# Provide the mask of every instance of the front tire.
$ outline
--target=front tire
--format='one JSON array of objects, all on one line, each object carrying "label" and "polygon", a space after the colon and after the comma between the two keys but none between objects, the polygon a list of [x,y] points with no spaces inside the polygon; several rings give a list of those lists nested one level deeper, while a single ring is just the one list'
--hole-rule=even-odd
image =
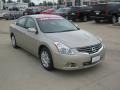
[{"label": "front tire", "polygon": [[39,55],[42,66],[47,70],[50,71],[54,69],[53,67],[53,63],[52,56],[49,50],[49,49],[44,47],[44,49],[43,47],[40,51],[40,54]]}]

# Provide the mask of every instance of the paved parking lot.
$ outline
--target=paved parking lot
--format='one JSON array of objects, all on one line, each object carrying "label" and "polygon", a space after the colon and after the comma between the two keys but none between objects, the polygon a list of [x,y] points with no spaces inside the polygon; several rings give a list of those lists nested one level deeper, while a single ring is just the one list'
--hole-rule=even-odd
[{"label": "paved parking lot", "polygon": [[84,22],[78,23],[80,26],[80,28],[85,29],[90,32],[103,38],[103,40],[106,46],[106,57],[103,63],[97,66],[88,69],[73,71],[63,71],[57,70],[50,72],[47,71],[42,68],[38,59],[27,52],[21,49],[14,49],[11,47],[9,35],[9,24],[13,21],[0,20],[0,90],[120,90],[120,27],[118,26],[113,26],[110,24],[105,24],[107,23],[101,24],[96,24],[92,21],[88,22]]}]

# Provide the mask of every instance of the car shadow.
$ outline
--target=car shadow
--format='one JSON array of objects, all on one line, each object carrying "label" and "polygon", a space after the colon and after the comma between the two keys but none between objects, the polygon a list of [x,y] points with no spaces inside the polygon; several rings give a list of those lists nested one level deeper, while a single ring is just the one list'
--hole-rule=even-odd
[{"label": "car shadow", "polygon": [[78,70],[69,70],[71,71],[67,70],[62,70],[56,69],[52,71],[47,71],[43,68],[39,59],[40,58],[38,58],[29,52],[24,49],[19,47],[18,49],[15,49],[22,53],[23,53],[28,57],[32,59],[28,59],[33,61],[31,62],[33,62],[38,66],[36,67],[40,67],[40,72],[41,70],[47,72],[47,73],[51,73],[56,76],[56,75],[62,77],[62,76],[65,77],[65,76],[68,77],[79,76],[83,76],[87,74],[98,72],[99,72],[100,69],[102,65],[102,63],[92,67]]},{"label": "car shadow", "polygon": [[98,23],[97,23],[94,21],[92,21],[93,24],[97,24],[101,25],[112,24],[110,21],[102,21]]},{"label": "car shadow", "polygon": [[59,69],[54,70],[54,72],[53,73],[57,75],[64,76],[65,77],[66,75],[66,77],[70,76],[68,77],[80,76],[78,75],[83,76],[84,76],[84,75],[92,73],[99,72],[99,71],[101,68],[102,64],[101,64],[88,68],[77,70],[69,70],[71,71],[63,70],[57,70]]}]

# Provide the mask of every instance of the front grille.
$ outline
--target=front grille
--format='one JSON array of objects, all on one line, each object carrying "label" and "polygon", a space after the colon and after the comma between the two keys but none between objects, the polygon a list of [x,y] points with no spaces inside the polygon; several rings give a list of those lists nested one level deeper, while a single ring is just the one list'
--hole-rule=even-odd
[{"label": "front grille", "polygon": [[88,52],[86,53],[92,54],[98,52],[99,50],[102,46],[102,44],[100,43],[98,44],[85,47],[78,48],[76,49],[80,52]]}]

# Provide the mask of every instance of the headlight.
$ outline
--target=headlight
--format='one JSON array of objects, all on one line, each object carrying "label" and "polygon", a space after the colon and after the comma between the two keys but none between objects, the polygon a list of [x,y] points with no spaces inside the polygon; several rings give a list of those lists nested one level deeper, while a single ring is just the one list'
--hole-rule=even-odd
[{"label": "headlight", "polygon": [[55,45],[60,53],[63,54],[74,55],[76,53],[74,51],[62,43],[58,42],[54,42]]}]

